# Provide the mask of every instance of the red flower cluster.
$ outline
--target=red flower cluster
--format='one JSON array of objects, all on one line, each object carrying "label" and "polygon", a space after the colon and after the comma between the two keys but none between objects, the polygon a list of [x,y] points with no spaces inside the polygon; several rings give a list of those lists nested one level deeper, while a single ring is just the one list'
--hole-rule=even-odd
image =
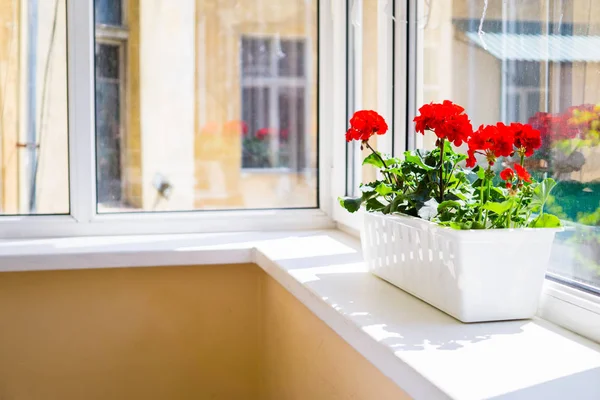
[{"label": "red flower cluster", "polygon": [[505,184],[508,189],[512,186],[512,180],[514,179],[515,175],[514,171],[510,168],[507,168],[500,172],[500,178],[506,182]]},{"label": "red flower cluster", "polygon": [[514,167],[515,170],[519,179],[526,182],[531,182],[531,176],[529,172],[522,166],[519,164],[515,164]]},{"label": "red flower cluster", "polygon": [[514,133],[514,144],[519,154],[528,157],[532,156],[535,150],[541,147],[542,144],[540,131],[534,129],[531,125],[518,123],[511,123],[510,126]]},{"label": "red flower cluster", "polygon": [[475,153],[477,153],[485,155],[489,165],[494,165],[497,157],[510,157],[514,152],[514,144],[515,136],[512,128],[502,123],[495,125],[481,125],[478,130],[474,132],[468,143],[468,152],[467,167],[474,167],[476,163]]},{"label": "red flower cluster", "polygon": [[422,106],[419,110],[420,115],[416,116],[414,119],[416,131],[424,134],[426,130],[430,130],[434,132],[439,139],[447,139],[456,146],[460,146],[463,142],[467,142],[473,131],[472,126],[467,114],[464,113],[464,108],[455,104],[448,100],[444,100],[441,104],[430,103]]},{"label": "red flower cluster", "polygon": [[[498,123],[494,125],[480,126],[478,130],[474,132],[468,115],[464,112],[464,108],[445,99],[442,103],[432,103],[424,105],[418,110],[420,114],[414,118],[416,132],[424,134],[426,130],[433,131],[439,140],[447,140],[457,146],[467,143],[468,147],[467,166],[473,168],[477,162],[475,155],[480,154],[486,157],[489,166],[493,166],[498,157],[509,157],[514,155],[515,151],[522,157],[530,157],[542,144],[541,132],[534,126],[518,123],[513,123],[508,126],[503,123]],[[350,121],[350,127],[346,133],[346,138],[348,142],[355,140],[366,142],[375,134],[381,135],[387,133],[388,127],[383,117],[373,110],[362,110],[354,113]],[[521,180],[529,182],[530,177],[524,169],[516,171]],[[546,116],[538,113],[539,121],[545,120]],[[437,145],[441,147],[441,142]],[[594,110],[598,109],[597,105]]]},{"label": "red flower cluster", "polygon": [[349,142],[353,140],[359,140],[365,143],[372,136],[375,134],[382,135],[386,133],[388,129],[388,127],[383,117],[376,112],[371,110],[361,110],[356,112],[355,112],[350,121],[350,127],[346,133],[346,141]]},{"label": "red flower cluster", "polygon": [[258,129],[255,134],[255,137],[258,139],[262,140],[273,134],[275,130],[272,128],[265,128]]},{"label": "red flower cluster", "polygon": [[512,181],[517,177],[521,181],[527,182],[531,182],[531,176],[529,172],[522,166],[517,163],[514,166],[514,170],[509,167],[504,169],[500,174],[500,178],[505,181],[506,188],[512,187]]},{"label": "red flower cluster", "polygon": [[495,125],[481,126],[478,130],[474,132],[468,142],[468,152],[467,167],[474,167],[476,163],[475,154],[481,154],[485,155],[489,165],[493,165],[498,157],[509,157],[513,155],[516,150],[520,155],[528,157],[532,155],[534,151],[541,146],[541,137],[539,131],[528,125],[517,123],[513,123],[509,126],[500,122]]}]

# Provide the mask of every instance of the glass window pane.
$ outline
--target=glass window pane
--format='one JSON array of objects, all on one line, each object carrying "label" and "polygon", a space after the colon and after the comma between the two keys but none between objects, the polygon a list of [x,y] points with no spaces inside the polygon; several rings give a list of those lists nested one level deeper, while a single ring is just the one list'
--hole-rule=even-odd
[{"label": "glass window pane", "polygon": [[[177,1],[165,8],[164,2],[144,2],[132,0],[124,3],[121,23],[127,30],[97,29],[96,48],[96,109],[97,199],[99,212],[175,211],[222,209],[316,207],[317,203],[317,0],[237,1],[212,0],[202,1]],[[120,7],[120,2],[105,2],[107,16]]]},{"label": "glass window pane", "polygon": [[96,73],[99,78],[119,79],[119,64],[120,66],[119,45],[114,45],[100,44],[96,46],[96,54],[95,58],[96,66]]},{"label": "glass window pane", "polygon": [[97,185],[98,201],[103,204],[118,206],[122,199],[121,180],[121,154],[120,145],[121,139],[120,135],[121,123],[120,107],[121,103],[121,83],[119,79],[120,49],[118,45],[97,44],[96,49],[96,118],[97,122],[96,129],[97,173]]},{"label": "glass window pane", "polygon": [[300,40],[279,40],[275,42],[276,55],[278,62],[278,72],[280,76],[303,77],[305,73],[304,68],[305,55],[304,54],[304,41]]},{"label": "glass window pane", "polygon": [[122,25],[122,0],[95,0],[95,18],[96,24],[112,25],[115,26]]},{"label": "glass window pane", "polygon": [[[600,288],[600,45],[600,23],[592,16],[600,14],[600,2],[583,0],[488,1],[488,7],[482,22],[484,2],[478,0],[432,1],[419,0],[418,5],[418,36],[420,63],[418,70],[417,105],[450,99],[465,107],[475,126],[503,121],[507,122],[519,121],[533,123],[543,133],[543,146],[530,161],[529,167],[538,178],[549,176],[559,181],[548,210],[568,222],[567,229],[556,237],[550,268],[551,272],[566,279]],[[429,147],[433,144],[417,134],[420,146]]]},{"label": "glass window pane", "polygon": [[[349,120],[356,111],[365,109],[381,112],[381,108],[378,101],[378,85],[379,81],[378,66],[379,33],[378,24],[378,8],[381,2],[365,0],[348,0],[347,5],[349,12],[349,19],[347,24],[348,48],[348,82],[347,119]],[[369,166],[362,166],[362,161],[371,151],[364,147],[362,151],[360,142],[353,141],[347,144],[348,164],[347,195],[357,195],[360,183],[368,183],[377,179],[376,169]],[[377,150],[379,138],[375,135],[369,141],[370,146]],[[391,127],[391,121],[387,121]]]},{"label": "glass window pane", "polygon": [[29,214],[69,214],[67,79],[67,64],[66,11],[64,2],[59,2],[58,7],[51,1],[0,1],[0,163],[1,167],[0,182],[0,215]]},{"label": "glass window pane", "polygon": [[243,88],[242,95],[242,121],[247,129],[242,141],[242,168],[265,168],[272,167],[271,152],[271,147],[270,142],[275,139],[272,133],[273,128],[270,125],[270,92],[268,88],[258,87]]},{"label": "glass window pane", "polygon": [[304,88],[292,87],[280,89],[278,96],[279,120],[280,121],[278,138],[279,142],[279,167],[285,167],[300,171],[306,167],[305,130],[306,124],[305,117],[306,99],[304,93]]},{"label": "glass window pane", "polygon": [[266,38],[254,38],[245,36],[241,41],[242,65],[242,73],[244,77],[259,76],[274,76],[272,65],[272,60],[275,55],[272,48],[273,40]]}]

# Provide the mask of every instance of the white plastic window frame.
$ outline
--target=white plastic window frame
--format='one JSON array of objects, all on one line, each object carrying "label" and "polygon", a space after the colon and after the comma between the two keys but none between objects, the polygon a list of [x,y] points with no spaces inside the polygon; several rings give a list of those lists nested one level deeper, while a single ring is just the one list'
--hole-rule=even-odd
[{"label": "white plastic window frame", "polygon": [[[343,16],[343,20],[334,27],[336,36],[342,38],[345,45],[335,49],[335,58],[345,60],[354,68],[346,67],[343,74],[336,75],[336,85],[344,89],[337,90],[336,107],[334,117],[335,131],[333,149],[333,192],[337,197],[352,195],[351,182],[360,182],[362,160],[357,146],[345,142],[344,134],[347,128],[347,122],[352,112],[361,109],[362,85],[362,13],[363,2],[372,0],[336,0],[335,15]],[[406,24],[394,24],[395,19],[406,20],[405,14],[407,9],[405,2],[390,0],[378,0],[377,5],[377,29],[378,107],[377,111],[385,118],[389,126],[389,133],[378,138],[378,151],[388,154],[401,154],[406,147],[404,123],[405,119],[406,97],[405,79],[406,73],[406,61],[399,63],[396,55],[406,51]],[[351,214],[340,207],[335,198],[332,213],[338,227],[357,235],[362,225],[362,211]]]},{"label": "white plastic window frame", "polygon": [[155,234],[271,230],[322,229],[335,227],[331,214],[331,175],[328,167],[332,164],[330,133],[334,131],[331,118],[327,118],[335,109],[333,103],[337,95],[333,83],[336,71],[345,69],[345,61],[332,58],[333,49],[337,47],[333,33],[335,0],[319,0],[318,14],[319,36],[318,41],[320,61],[318,67],[319,103],[319,131],[318,156],[319,162],[317,207],[302,209],[286,209],[160,212],[109,214],[97,214],[96,208],[95,130],[94,34],[94,0],[67,0],[67,14],[69,142],[69,169],[70,215],[48,215],[0,216],[0,239],[40,237],[58,237],[127,234]]},{"label": "white plastic window frame", "polygon": [[[417,22],[417,0],[403,1],[395,0],[394,15],[395,26],[392,30],[394,39],[394,59],[393,66],[394,80],[393,135],[393,153],[399,156],[405,149],[418,147],[420,143],[420,135],[415,135],[414,128],[410,122],[413,120],[418,101],[416,88],[422,78],[418,72],[418,68],[422,63],[422,54],[417,45],[418,35]],[[577,288],[548,274],[541,296],[538,317],[563,327],[600,343],[600,296]],[[362,223],[360,213],[349,214],[338,205],[332,212],[340,228],[354,234],[359,234]],[[346,169],[337,172],[335,192],[345,194],[346,175],[354,172],[351,165],[347,165],[343,146],[335,144],[334,165],[345,165]],[[391,85],[391,80],[380,85],[380,95],[385,105],[386,91]],[[341,123],[336,132],[344,132],[344,114],[335,116],[336,123]],[[381,112],[388,118],[390,109],[384,108]],[[378,29],[387,29],[384,18]],[[385,7],[386,0],[381,0],[380,4]],[[345,185],[339,185],[340,180]],[[343,139],[335,139],[339,142]]]}]

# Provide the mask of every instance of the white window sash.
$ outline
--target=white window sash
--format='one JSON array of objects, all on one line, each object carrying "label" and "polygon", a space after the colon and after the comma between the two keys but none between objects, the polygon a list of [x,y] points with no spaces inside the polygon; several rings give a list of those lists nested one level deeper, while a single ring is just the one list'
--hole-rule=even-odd
[{"label": "white window sash", "polygon": [[[70,215],[0,216],[0,238],[53,237],[62,236],[206,232],[264,230],[323,229],[336,227],[330,214],[332,197],[330,170],[332,157],[329,136],[334,133],[329,120],[336,95],[330,80],[335,76],[334,68],[343,68],[346,63],[326,64],[324,61],[334,48],[343,47],[343,41],[336,45],[332,41],[344,39],[333,37],[331,27],[331,10],[336,0],[314,0],[319,2],[319,89],[319,154],[318,197],[315,202],[316,206],[299,209],[288,209],[197,210],[170,212],[141,212],[110,214],[96,214],[95,118],[94,49],[96,31],[107,37],[126,39],[127,30],[103,26],[95,27],[93,16],[93,0],[67,0],[67,9],[69,144],[69,169]],[[286,84],[305,84],[289,79]]]}]

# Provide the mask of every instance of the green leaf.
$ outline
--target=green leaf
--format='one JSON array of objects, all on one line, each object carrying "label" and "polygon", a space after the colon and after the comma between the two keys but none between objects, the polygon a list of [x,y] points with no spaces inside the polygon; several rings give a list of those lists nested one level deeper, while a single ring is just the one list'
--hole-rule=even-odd
[{"label": "green leaf", "polygon": [[402,194],[397,194],[396,196],[390,204],[390,212],[396,212],[400,206],[401,205],[404,203],[407,203],[405,196],[401,195]]},{"label": "green leaf", "polygon": [[387,206],[382,203],[376,198],[372,198],[366,201],[366,210],[369,211],[380,211],[382,210]]},{"label": "green leaf", "polygon": [[371,153],[364,159],[363,164],[364,165],[368,165],[366,164],[372,165],[378,168],[383,168],[383,164],[380,158],[380,154],[378,153]]},{"label": "green leaf", "polygon": [[508,200],[501,203],[493,202],[488,202],[483,205],[483,209],[485,209],[493,212],[499,215],[504,213],[508,211],[512,206],[514,202],[514,200],[510,199],[512,200]]},{"label": "green leaf", "polygon": [[372,165],[378,168],[384,168],[383,164],[382,159],[384,160],[387,167],[398,164],[400,162],[398,159],[390,157],[389,155],[384,155],[380,152],[376,152],[368,155],[363,161],[363,165],[368,165],[366,164]]},{"label": "green leaf", "polygon": [[374,192],[376,187],[379,183],[379,181],[378,181],[367,184],[361,184],[359,187],[362,193],[370,193]]},{"label": "green leaf", "polygon": [[473,170],[473,172],[475,172],[478,178],[482,180],[485,178],[485,169],[484,169],[479,166],[477,166],[476,169]]},{"label": "green leaf", "polygon": [[384,196],[385,196],[393,192],[393,188],[389,185],[383,182],[382,182],[380,183],[379,183],[375,189],[375,190],[379,195]]},{"label": "green leaf", "polygon": [[446,200],[439,204],[437,209],[438,213],[442,213],[444,211],[448,209],[454,208],[455,209],[460,209],[461,207],[461,203],[457,201],[451,200]]},{"label": "green leaf", "polygon": [[419,153],[405,152],[405,161],[411,163],[415,164],[424,169],[428,171],[434,170],[435,168],[426,164],[425,163]]},{"label": "green leaf", "polygon": [[541,214],[530,223],[530,227],[539,228],[551,228],[560,227],[561,223],[559,218],[553,215],[549,214]]},{"label": "green leaf", "polygon": [[450,222],[449,226],[454,229],[459,230],[481,229],[484,229],[483,225],[473,221],[467,221],[461,222],[463,221],[459,222]]},{"label": "green leaf", "polygon": [[450,222],[449,225],[452,228],[458,230],[462,230],[464,225],[462,224],[464,223]]},{"label": "green leaf", "polygon": [[361,205],[363,201],[362,197],[355,198],[345,197],[343,198],[338,198],[338,200],[341,206],[347,210],[348,212],[353,213],[359,210]]},{"label": "green leaf", "polygon": [[546,178],[537,185],[534,190],[532,200],[530,206],[534,208],[540,207],[540,214],[543,214],[545,205],[549,197],[552,190],[556,185],[555,179],[550,178]]}]

